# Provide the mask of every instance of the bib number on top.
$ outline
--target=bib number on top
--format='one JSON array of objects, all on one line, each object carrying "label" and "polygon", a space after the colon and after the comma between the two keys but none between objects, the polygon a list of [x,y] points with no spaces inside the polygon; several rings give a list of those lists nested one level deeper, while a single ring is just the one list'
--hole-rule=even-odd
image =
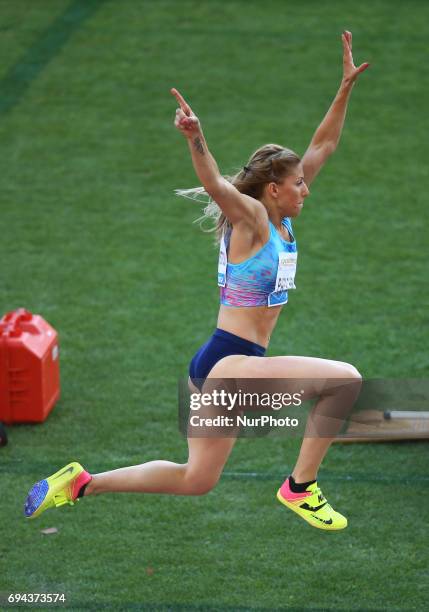
[{"label": "bib number on top", "polygon": [[285,304],[288,301],[287,290],[296,288],[294,281],[296,272],[297,262],[297,252],[280,252],[275,287],[274,291],[268,297],[268,307]]},{"label": "bib number on top", "polygon": [[296,288],[294,282],[297,264],[297,252],[279,252],[279,260],[275,288],[275,292]]}]

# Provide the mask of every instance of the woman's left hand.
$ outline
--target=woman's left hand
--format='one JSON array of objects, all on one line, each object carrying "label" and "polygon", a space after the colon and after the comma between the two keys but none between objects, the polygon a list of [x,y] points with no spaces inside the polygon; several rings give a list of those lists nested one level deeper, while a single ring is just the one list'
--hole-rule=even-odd
[{"label": "woman's left hand", "polygon": [[344,31],[342,34],[343,52],[343,81],[350,84],[354,82],[360,73],[364,71],[368,68],[370,64],[366,62],[362,64],[358,67],[356,67],[353,60],[352,51],[352,33],[348,31]]}]

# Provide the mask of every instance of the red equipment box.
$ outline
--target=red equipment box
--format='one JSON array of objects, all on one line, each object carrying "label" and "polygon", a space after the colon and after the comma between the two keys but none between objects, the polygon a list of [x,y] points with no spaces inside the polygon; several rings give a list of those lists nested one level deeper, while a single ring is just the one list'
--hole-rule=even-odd
[{"label": "red equipment box", "polygon": [[58,334],[40,315],[34,315],[25,309],[21,308],[15,311],[7,313],[0,321],[0,420],[7,424],[22,422],[41,422],[45,420],[59,398],[60,392],[59,359]]}]

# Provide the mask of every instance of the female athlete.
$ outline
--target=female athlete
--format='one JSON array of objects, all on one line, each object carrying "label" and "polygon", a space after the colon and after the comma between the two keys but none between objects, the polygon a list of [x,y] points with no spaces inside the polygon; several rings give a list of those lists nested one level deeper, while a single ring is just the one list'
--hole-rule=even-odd
[{"label": "female athlete", "polygon": [[[317,484],[318,469],[342,422],[338,415],[338,406],[343,417],[349,412],[360,390],[361,377],[357,369],[348,363],[310,357],[286,356],[264,357],[282,307],[288,301],[288,289],[294,288],[297,251],[291,220],[300,214],[312,182],[339,142],[350,94],[358,75],[368,67],[368,62],[356,67],[352,60],[352,34],[345,31],[342,35],[343,53],[343,79],[332,104],[301,160],[294,152],[279,145],[265,145],[254,153],[240,172],[229,180],[222,176],[204,138],[200,123],[190,106],[176,89],[170,90],[179,103],[174,124],[187,140],[195,170],[205,192],[212,199],[207,214],[216,213],[216,227],[221,244],[218,273],[221,301],[216,331],[206,344],[200,348],[191,361],[189,387],[192,393],[199,393],[205,383],[213,379],[299,379],[308,397],[319,398],[309,415],[304,437],[294,470],[277,491],[278,500],[317,529],[338,530],[347,526],[347,519],[330,506]],[[50,507],[72,504],[80,497],[110,492],[128,492],[200,495],[207,493],[217,484],[236,437],[188,437],[189,454],[187,463],[181,464],[160,460],[92,475],[75,461],[49,477],[36,483],[29,492],[25,506],[25,516],[33,519]],[[327,435],[313,435],[325,420],[334,422]]]}]

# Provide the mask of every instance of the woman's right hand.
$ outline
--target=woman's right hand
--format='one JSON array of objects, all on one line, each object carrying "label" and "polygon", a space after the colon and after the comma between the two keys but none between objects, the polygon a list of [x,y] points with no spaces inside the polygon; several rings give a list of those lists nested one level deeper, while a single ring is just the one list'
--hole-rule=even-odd
[{"label": "woman's right hand", "polygon": [[191,108],[176,88],[172,88],[171,93],[176,99],[180,107],[176,111],[176,113],[174,125],[185,137],[189,139],[200,133],[201,129],[199,120],[193,112]]}]

